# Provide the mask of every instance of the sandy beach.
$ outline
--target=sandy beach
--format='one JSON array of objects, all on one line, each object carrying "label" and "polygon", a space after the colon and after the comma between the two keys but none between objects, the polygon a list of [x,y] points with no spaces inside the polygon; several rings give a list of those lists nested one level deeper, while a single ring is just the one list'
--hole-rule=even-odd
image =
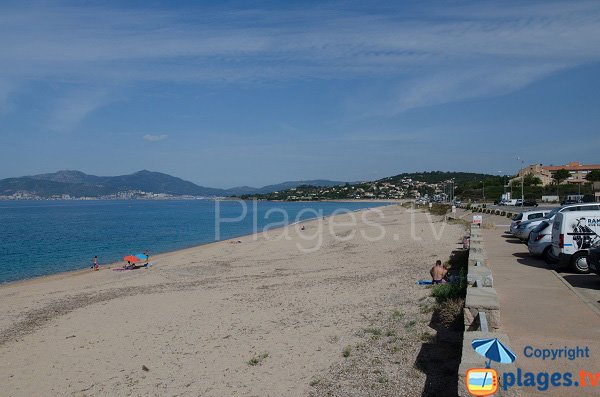
[{"label": "sandy beach", "polygon": [[[424,341],[436,333],[428,325],[431,314],[423,311],[421,303],[430,291],[414,283],[426,278],[435,259],[446,260],[465,232],[460,225],[445,224],[423,212],[411,213],[396,204],[364,212],[367,221],[348,226],[349,214],[304,223],[305,231],[295,225],[258,235],[237,238],[241,243],[225,241],[155,256],[151,269],[119,272],[108,269],[71,273],[0,286],[0,394],[8,396],[63,395],[86,396],[275,396],[344,395],[349,388],[383,391],[378,396],[395,389],[398,396],[421,396],[427,376],[414,366]],[[385,354],[374,350],[373,339]],[[355,395],[370,395],[358,390]]]}]

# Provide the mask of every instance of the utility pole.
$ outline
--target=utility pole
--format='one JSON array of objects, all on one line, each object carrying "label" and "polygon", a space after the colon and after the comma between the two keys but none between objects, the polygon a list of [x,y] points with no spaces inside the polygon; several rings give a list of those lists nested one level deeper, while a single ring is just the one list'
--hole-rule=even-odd
[{"label": "utility pole", "polygon": [[453,177],[452,182],[452,198],[453,200],[451,201],[454,201],[455,197],[455,182]]},{"label": "utility pole", "polygon": [[483,202],[485,202],[485,180],[482,180],[483,188],[483,193],[482,191],[483,198]]},{"label": "utility pole", "polygon": [[[521,200],[524,201],[524,171],[521,175]],[[519,157],[516,158],[518,159],[516,160],[521,161],[522,167],[521,172],[524,168],[524,160]]]}]

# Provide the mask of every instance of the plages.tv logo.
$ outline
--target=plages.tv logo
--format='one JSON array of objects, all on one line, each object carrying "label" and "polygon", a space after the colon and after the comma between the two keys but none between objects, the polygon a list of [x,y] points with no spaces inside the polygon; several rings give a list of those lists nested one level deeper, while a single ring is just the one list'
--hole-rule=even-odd
[{"label": "plages.tv logo", "polygon": [[467,390],[471,395],[479,397],[491,396],[497,392],[499,385],[497,372],[490,367],[492,361],[508,364],[516,361],[516,356],[508,347],[503,344],[496,338],[488,339],[476,339],[471,344],[474,350],[479,354],[485,357],[487,360],[485,368],[472,368],[467,371],[466,378],[466,386]]}]

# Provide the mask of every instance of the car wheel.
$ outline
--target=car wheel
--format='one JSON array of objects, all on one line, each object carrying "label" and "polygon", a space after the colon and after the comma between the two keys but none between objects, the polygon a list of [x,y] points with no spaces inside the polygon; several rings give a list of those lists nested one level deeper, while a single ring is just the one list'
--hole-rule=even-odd
[{"label": "car wheel", "polygon": [[552,247],[550,246],[544,250],[542,255],[545,261],[549,263],[555,262],[551,254]]},{"label": "car wheel", "polygon": [[588,252],[579,252],[575,254],[574,254],[571,259],[571,266],[573,270],[577,273],[583,274],[585,273],[589,273],[589,267],[587,263]]}]

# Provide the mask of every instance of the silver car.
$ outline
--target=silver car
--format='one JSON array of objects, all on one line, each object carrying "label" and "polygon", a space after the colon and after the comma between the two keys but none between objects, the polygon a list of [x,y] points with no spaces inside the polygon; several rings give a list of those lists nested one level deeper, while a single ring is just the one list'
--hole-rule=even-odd
[{"label": "silver car", "polygon": [[513,217],[510,227],[510,233],[514,235],[516,232],[517,228],[522,222],[535,219],[542,218],[548,214],[551,210],[533,210],[531,211],[524,211]]},{"label": "silver car", "polygon": [[600,209],[600,205],[591,203],[587,204],[573,204],[555,208],[547,214],[542,218],[535,219],[521,222],[516,229],[514,235],[523,241],[528,241],[530,236],[531,231],[544,220],[553,220],[555,216],[558,212],[577,211],[581,211],[596,210]]},{"label": "silver car", "polygon": [[535,256],[542,256],[546,261],[551,262],[557,261],[557,258],[553,255],[552,248],[552,221],[548,220],[544,220],[531,231],[529,240],[528,241],[528,249],[531,254]]}]

